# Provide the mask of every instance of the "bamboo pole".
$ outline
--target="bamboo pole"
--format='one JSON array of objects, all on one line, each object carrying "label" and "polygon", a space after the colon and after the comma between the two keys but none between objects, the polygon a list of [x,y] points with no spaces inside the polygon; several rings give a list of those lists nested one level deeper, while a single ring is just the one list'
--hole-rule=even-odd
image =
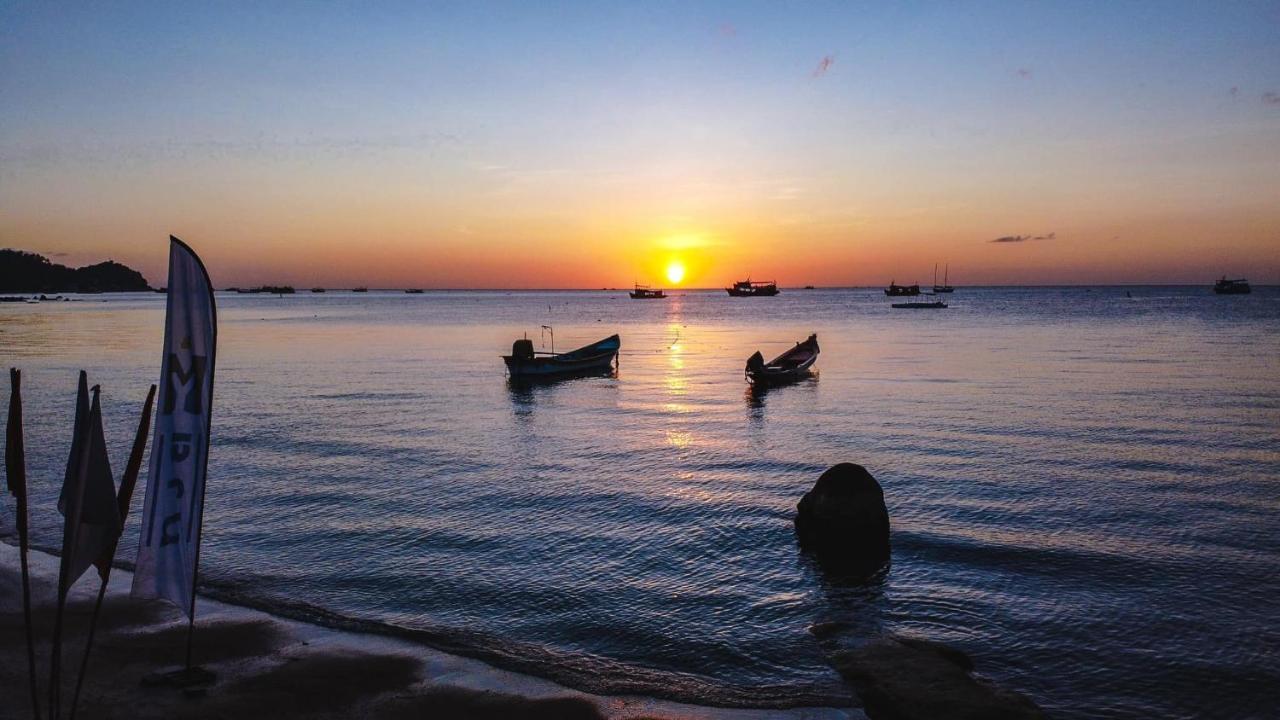
[{"label": "bamboo pole", "polygon": [[36,720],[40,720],[39,696],[36,665],[34,635],[31,611],[31,598],[28,556],[28,518],[21,394],[21,375],[18,369],[10,368],[11,392],[6,434],[5,462],[8,488],[15,497],[16,524],[18,532],[25,632],[26,637],[32,714]]},{"label": "bamboo pole", "polygon": [[[147,396],[129,459],[117,495],[117,504],[122,534],[128,514],[134,489],[141,465],[146,444],[156,386],[152,384]],[[101,581],[100,587],[90,621],[89,630],[72,701],[69,717],[72,720],[76,717],[78,703],[86,673],[91,650],[96,630],[96,626],[108,585],[114,556],[119,536],[96,562]]]}]

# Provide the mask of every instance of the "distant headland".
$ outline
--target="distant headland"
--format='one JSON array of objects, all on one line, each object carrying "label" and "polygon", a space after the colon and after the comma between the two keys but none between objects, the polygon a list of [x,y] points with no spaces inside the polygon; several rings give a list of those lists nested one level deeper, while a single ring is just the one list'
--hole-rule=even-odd
[{"label": "distant headland", "polygon": [[51,293],[78,292],[82,293],[148,291],[152,289],[141,273],[120,263],[109,261],[77,268],[71,268],[55,263],[39,254],[13,249],[0,249],[0,292],[27,293]]}]

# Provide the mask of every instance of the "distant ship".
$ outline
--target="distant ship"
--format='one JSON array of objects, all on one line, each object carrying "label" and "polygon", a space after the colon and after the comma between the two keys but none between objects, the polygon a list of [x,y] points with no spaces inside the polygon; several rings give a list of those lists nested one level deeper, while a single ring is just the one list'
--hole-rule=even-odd
[{"label": "distant ship", "polygon": [[410,289],[406,289],[404,292],[407,294],[422,294],[425,290],[414,288]]},{"label": "distant ship", "polygon": [[365,287],[357,287],[352,290],[352,292],[361,293],[367,293],[369,288]]},{"label": "distant ship", "polygon": [[322,293],[326,292],[326,289],[321,287],[315,287],[310,290],[313,293]]},{"label": "distant ship", "polygon": [[942,285],[938,285],[936,281],[936,264],[935,264],[933,289],[934,293],[954,293],[954,288],[948,284],[949,263],[944,271],[944,282]]},{"label": "distant ship", "polygon": [[920,288],[918,283],[910,286],[901,286],[892,281],[889,286],[884,291],[885,295],[892,297],[909,296],[918,296],[920,293]]},{"label": "distant ship", "polygon": [[1229,279],[1224,275],[1221,279],[1216,282],[1213,289],[1216,294],[1247,294],[1251,293],[1251,287],[1245,279]]},{"label": "distant ship", "polygon": [[748,279],[744,281],[735,282],[733,286],[725,289],[730,296],[740,297],[773,296],[777,295],[779,291],[775,281],[753,281]]},{"label": "distant ship", "polygon": [[641,286],[636,284],[633,290],[629,294],[632,299],[661,299],[666,297],[665,292],[661,289],[652,289],[647,286]]}]

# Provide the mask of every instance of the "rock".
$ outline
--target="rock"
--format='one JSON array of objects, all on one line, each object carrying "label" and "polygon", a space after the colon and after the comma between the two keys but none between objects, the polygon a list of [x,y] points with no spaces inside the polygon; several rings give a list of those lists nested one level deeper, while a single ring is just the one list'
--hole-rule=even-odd
[{"label": "rock", "polygon": [[866,573],[876,571],[889,560],[889,519],[881,486],[864,467],[850,463],[840,463],[823,472],[813,488],[798,502],[795,528],[801,547],[814,553],[824,566],[834,570]]},{"label": "rock", "polygon": [[920,640],[885,636],[852,650],[842,650],[831,656],[832,664],[858,694],[870,719],[879,720],[1040,720],[1046,716],[1030,699],[1015,692],[997,687],[971,676],[972,662],[964,653],[941,644]]}]

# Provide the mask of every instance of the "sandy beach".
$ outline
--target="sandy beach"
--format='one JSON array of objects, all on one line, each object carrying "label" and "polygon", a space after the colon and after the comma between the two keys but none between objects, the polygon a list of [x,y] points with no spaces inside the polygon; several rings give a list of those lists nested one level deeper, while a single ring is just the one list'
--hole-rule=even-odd
[{"label": "sandy beach", "polygon": [[[406,640],[327,629],[200,597],[195,635],[195,661],[218,674],[217,684],[200,693],[139,684],[145,675],[181,666],[186,628],[185,618],[170,604],[132,600],[128,594],[132,574],[119,568],[112,573],[78,715],[83,718],[427,718],[555,718],[567,720],[605,718],[677,718],[719,720],[793,719],[798,720],[856,720],[867,717],[857,708],[807,708],[772,710],[708,708],[648,698],[588,695],[542,679],[508,672],[475,660],[453,656]],[[30,718],[17,548],[0,542],[0,698],[0,718]],[[47,701],[47,676],[57,569],[57,558],[34,551],[31,558],[42,709]],[[96,575],[90,570],[73,589],[67,612],[64,651],[64,717],[67,713],[97,585]]]}]

